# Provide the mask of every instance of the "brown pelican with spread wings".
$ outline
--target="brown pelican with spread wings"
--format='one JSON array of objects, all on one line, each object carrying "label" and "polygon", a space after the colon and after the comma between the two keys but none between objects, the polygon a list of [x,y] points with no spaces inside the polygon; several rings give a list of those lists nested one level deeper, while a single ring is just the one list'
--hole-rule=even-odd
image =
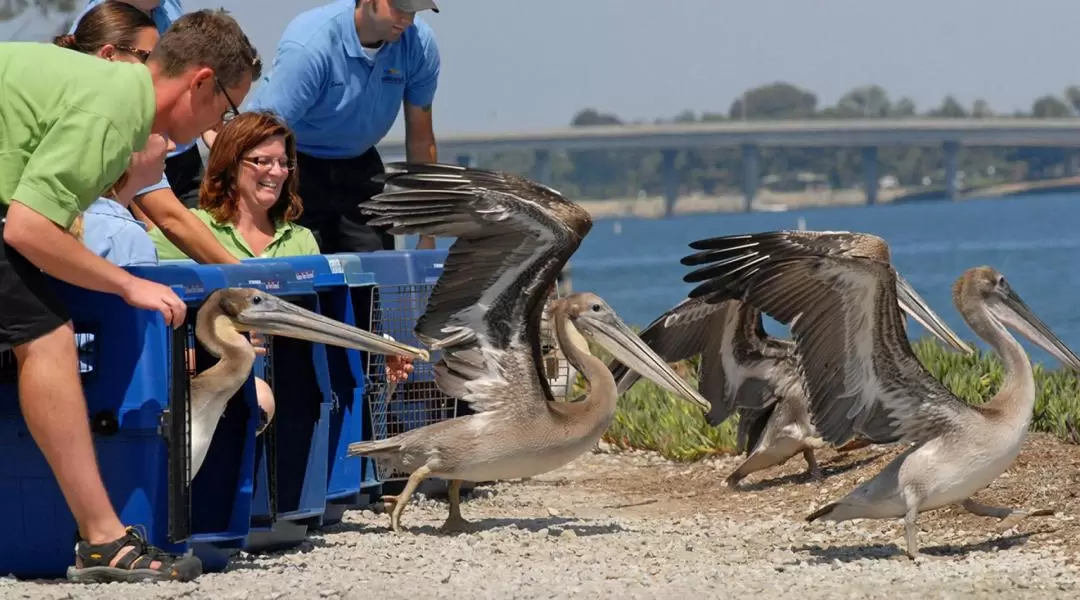
[{"label": "brown pelican with spread wings", "polygon": [[785,234],[772,232],[707,239],[690,244],[698,253],[683,258],[683,264],[700,267],[683,278],[698,285],[688,295],[711,303],[736,298],[750,303],[791,328],[808,390],[812,420],[823,439],[836,444],[858,432],[872,439],[892,439],[912,445],[875,476],[846,495],[814,512],[807,519],[840,521],[859,518],[904,518],[907,555],[914,559],[918,553],[916,520],[919,513],[957,503],[975,514],[1001,519],[1000,531],[1009,528],[1025,517],[1053,513],[982,505],[971,497],[1008,469],[1020,451],[1032,418],[1036,392],[1031,362],[1008,328],[1014,328],[1073,370],[1080,370],[1080,358],[1050,331],[995,269],[985,266],[968,269],[953,283],[953,302],[970,328],[991,346],[1004,362],[1005,378],[998,392],[984,403],[973,406],[956,397],[921,365],[908,342],[897,302],[897,274],[889,263],[865,257],[833,256],[790,243]]},{"label": "brown pelican with spread wings", "polygon": [[589,384],[589,394],[579,402],[555,402],[543,365],[540,344],[541,311],[557,275],[591,228],[590,214],[554,190],[514,175],[448,165],[391,163],[382,179],[388,190],[360,206],[364,212],[375,215],[370,225],[390,227],[390,233],[456,237],[415,332],[421,341],[442,355],[434,367],[437,386],[445,393],[468,402],[475,413],[408,431],[388,439],[351,444],[348,454],[369,456],[412,474],[400,496],[383,498],[392,505],[391,528],[399,532],[401,511],[420,482],[429,476],[449,480],[450,511],[445,530],[463,526],[459,497],[461,481],[487,481],[534,476],[562,466],[594,447],[609,426],[616,410],[615,382],[603,361],[591,355],[582,334],[595,340],[633,369],[706,410],[709,404],[636,336],[603,300],[591,293],[576,293],[550,302],[549,313],[561,350]]}]

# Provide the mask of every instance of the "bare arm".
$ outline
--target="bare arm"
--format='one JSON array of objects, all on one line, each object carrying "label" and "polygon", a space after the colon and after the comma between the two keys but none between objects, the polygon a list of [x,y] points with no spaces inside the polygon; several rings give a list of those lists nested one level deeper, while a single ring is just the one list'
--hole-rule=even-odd
[{"label": "bare arm", "polygon": [[[406,161],[411,162],[437,162],[437,146],[433,129],[432,105],[418,106],[405,102],[404,107],[406,131]],[[417,245],[417,249],[435,249],[435,238],[431,236],[420,236]]]},{"label": "bare arm", "polygon": [[236,264],[240,261],[227,251],[214,237],[208,227],[183,205],[170,189],[162,189],[150,192],[134,199],[135,205],[153,221],[155,225],[161,228],[165,236],[183,252],[198,262],[204,264]]}]

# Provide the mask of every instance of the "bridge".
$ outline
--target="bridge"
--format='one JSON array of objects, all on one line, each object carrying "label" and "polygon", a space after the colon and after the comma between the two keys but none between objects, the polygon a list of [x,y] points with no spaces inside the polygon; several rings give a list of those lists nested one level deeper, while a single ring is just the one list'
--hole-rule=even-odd
[{"label": "bridge", "polygon": [[[957,154],[960,147],[1047,147],[1080,148],[1080,119],[989,118],[985,119],[906,118],[902,119],[879,119],[740,121],[571,127],[529,132],[471,133],[438,136],[439,155],[444,160],[452,155],[458,164],[471,165],[473,156],[510,151],[532,151],[536,153],[534,177],[540,182],[551,183],[551,152],[572,150],[611,150],[654,149],[662,151],[665,176],[665,189],[669,210],[676,198],[679,183],[675,167],[676,152],[683,149],[741,147],[743,170],[743,192],[748,210],[757,190],[760,178],[759,151],[760,147],[819,148],[861,148],[864,179],[868,204],[876,203],[878,184],[877,149],[884,146],[941,146],[945,152],[946,196],[956,197]],[[385,157],[403,157],[405,153],[404,139],[386,139],[377,147]]]}]

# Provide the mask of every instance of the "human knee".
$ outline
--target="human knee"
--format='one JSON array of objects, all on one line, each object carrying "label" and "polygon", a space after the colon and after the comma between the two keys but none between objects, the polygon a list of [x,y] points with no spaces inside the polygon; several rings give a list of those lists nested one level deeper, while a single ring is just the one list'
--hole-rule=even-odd
[{"label": "human knee", "polygon": [[256,377],[255,381],[257,401],[260,411],[260,422],[256,433],[261,434],[272,420],[275,412],[275,401],[272,389],[266,381],[260,377]]}]

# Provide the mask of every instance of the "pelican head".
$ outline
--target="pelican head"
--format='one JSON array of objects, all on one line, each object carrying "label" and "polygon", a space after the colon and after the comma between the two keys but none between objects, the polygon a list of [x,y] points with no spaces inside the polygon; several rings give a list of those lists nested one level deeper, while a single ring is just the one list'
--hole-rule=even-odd
[{"label": "pelican head", "polygon": [[368,351],[375,354],[406,356],[416,359],[429,360],[429,355],[426,350],[409,346],[309,311],[266,292],[249,288],[223,288],[213,292],[206,301],[207,305],[216,307],[231,323],[237,331],[246,332],[252,331],[274,335],[280,335],[318,343]]},{"label": "pelican head", "polygon": [[915,291],[909,283],[897,272],[896,277],[897,301],[902,310],[912,317],[931,333],[957,350],[970,355],[975,353],[975,349],[961,340],[958,335],[949,328],[943,321]]},{"label": "pelican head", "polygon": [[571,294],[563,298],[552,301],[550,310],[552,315],[564,313],[580,333],[596,341],[626,366],[668,390],[697,404],[706,412],[712,407],[702,396],[681,378],[623,322],[609,306],[597,295],[588,292]]},{"label": "pelican head", "polygon": [[1010,286],[1003,275],[992,267],[982,266],[969,269],[954,283],[953,290],[954,303],[960,312],[966,316],[973,310],[973,306],[984,306],[992,321],[1000,326],[1012,328],[1045,350],[1065,365],[1080,372],[1080,358],[1061,341],[1033,312]]}]

